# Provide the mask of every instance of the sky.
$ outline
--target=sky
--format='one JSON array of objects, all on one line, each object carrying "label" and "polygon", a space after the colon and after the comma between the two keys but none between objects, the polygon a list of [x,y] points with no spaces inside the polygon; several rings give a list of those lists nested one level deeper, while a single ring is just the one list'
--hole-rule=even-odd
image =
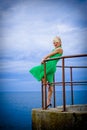
[{"label": "sky", "polygon": [[[29,72],[29,71],[33,66],[38,65],[39,65],[42,58],[49,53],[53,48],[53,38],[56,36],[60,36],[62,41],[63,55],[63,56],[79,54],[87,54],[87,35],[86,37],[87,31],[87,13],[86,15],[87,9],[87,0],[13,0],[0,0],[0,54],[0,91],[37,91],[41,90],[41,82],[38,82]],[[80,58],[82,59],[78,59],[66,60],[66,65],[87,65],[86,60],[86,58]],[[82,79],[86,79],[87,80],[86,76],[87,69],[83,70],[80,71],[82,72],[78,72],[78,73],[80,79],[82,74]],[[58,65],[61,65],[61,61],[59,61]],[[76,77],[77,70],[75,70],[75,75]],[[59,78],[61,74],[59,71]],[[68,70],[67,73],[69,73]]]}]

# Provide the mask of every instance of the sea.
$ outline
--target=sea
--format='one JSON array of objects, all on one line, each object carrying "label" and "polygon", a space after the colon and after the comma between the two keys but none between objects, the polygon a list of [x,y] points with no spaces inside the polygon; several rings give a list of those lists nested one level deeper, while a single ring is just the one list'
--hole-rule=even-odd
[{"label": "sea", "polygon": [[[0,92],[0,130],[32,130],[32,109],[37,108],[35,109],[41,108],[42,104],[41,103],[41,92],[39,91],[37,92],[31,91],[29,92]],[[74,102],[75,106],[77,104],[87,104],[87,90],[75,90],[73,96],[74,94]],[[60,106],[63,105],[62,92],[63,91],[56,91],[56,106]],[[71,93],[72,92],[68,91],[66,93],[66,105],[70,105],[71,103]],[[52,99],[53,101],[53,96]]]}]

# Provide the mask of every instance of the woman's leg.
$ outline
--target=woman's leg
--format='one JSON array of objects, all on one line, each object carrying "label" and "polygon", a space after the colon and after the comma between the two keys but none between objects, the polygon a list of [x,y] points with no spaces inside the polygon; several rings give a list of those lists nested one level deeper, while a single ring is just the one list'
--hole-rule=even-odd
[{"label": "woman's leg", "polygon": [[[45,78],[42,78],[42,84],[45,85]],[[47,87],[48,83],[46,80],[46,85]]]},{"label": "woman's leg", "polygon": [[51,99],[53,91],[53,86],[52,85],[48,87],[48,91],[47,102],[47,107],[50,103],[51,105]]},{"label": "woman's leg", "polygon": [[[48,82],[49,81],[46,81],[46,85],[48,88],[47,101],[47,107],[51,105],[51,99],[53,91],[53,85]],[[50,82],[53,82],[53,74],[49,74],[48,76],[47,74],[47,80],[50,80]],[[42,80],[43,85],[45,85],[45,79],[43,77]]]}]

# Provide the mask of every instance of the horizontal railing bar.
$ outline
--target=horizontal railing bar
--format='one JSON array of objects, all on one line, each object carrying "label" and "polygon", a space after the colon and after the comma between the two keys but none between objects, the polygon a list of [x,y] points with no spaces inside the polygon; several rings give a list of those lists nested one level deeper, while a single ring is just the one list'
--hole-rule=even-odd
[{"label": "horizontal railing bar", "polygon": [[70,58],[83,57],[87,57],[87,54],[79,54],[77,55],[73,55],[67,56],[63,56],[55,58],[51,58],[44,60],[44,62],[52,60],[54,60],[66,58]]},{"label": "horizontal railing bar", "polygon": [[[71,85],[71,83],[74,85],[83,85],[81,84],[86,85],[87,85],[87,81],[74,81],[72,82],[65,82],[65,85]],[[53,82],[50,84],[58,85],[62,85],[63,82]],[[49,83],[48,84],[49,86]]]},{"label": "horizontal railing bar", "polygon": [[60,57],[62,58],[69,58],[82,57],[86,57],[87,55],[87,54],[77,54],[79,55],[75,55],[65,56]]},{"label": "horizontal railing bar", "polygon": [[[87,83],[83,83],[85,84],[81,83],[83,84],[79,83],[75,83],[72,85],[87,85]],[[54,85],[61,86],[63,85],[61,84],[57,84],[57,83]],[[70,83],[65,83],[65,85],[70,86]]]},{"label": "horizontal railing bar", "polygon": [[[64,68],[87,68],[87,66],[64,66]],[[62,66],[61,66],[57,66],[55,67],[62,68]]]}]

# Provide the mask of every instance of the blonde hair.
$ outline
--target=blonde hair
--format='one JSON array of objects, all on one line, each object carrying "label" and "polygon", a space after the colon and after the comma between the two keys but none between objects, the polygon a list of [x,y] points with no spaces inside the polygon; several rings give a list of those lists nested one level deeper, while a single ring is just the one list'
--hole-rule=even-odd
[{"label": "blonde hair", "polygon": [[55,38],[54,36],[53,42],[58,42],[62,43],[61,38],[57,36]]}]

